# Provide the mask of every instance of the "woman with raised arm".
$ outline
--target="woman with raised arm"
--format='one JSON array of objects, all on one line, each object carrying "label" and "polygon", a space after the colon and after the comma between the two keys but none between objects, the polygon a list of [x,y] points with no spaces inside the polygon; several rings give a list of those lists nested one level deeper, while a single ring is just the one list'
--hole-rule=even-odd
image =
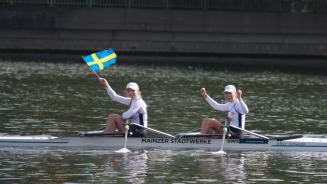
[{"label": "woman with raised arm", "polygon": [[[111,99],[125,105],[129,107],[127,111],[126,111],[121,115],[113,113],[109,114],[106,121],[106,126],[104,132],[107,133],[121,132],[125,132],[124,123],[126,120],[131,119],[131,123],[139,124],[147,128],[147,117],[148,119],[147,110],[147,106],[142,97],[137,83],[133,82],[128,83],[126,87],[126,97],[118,95],[111,87],[107,81],[107,80],[103,78],[99,78],[100,84],[105,87],[106,90]],[[140,127],[131,125],[130,128],[130,132],[131,136],[144,136],[144,129]]]},{"label": "woman with raised arm", "polygon": [[[216,110],[223,111],[227,112],[228,119],[230,119],[230,125],[232,125],[244,129],[245,127],[245,116],[249,111],[248,107],[242,99],[242,90],[236,90],[236,87],[233,85],[226,85],[224,91],[224,95],[226,102],[225,104],[221,104],[212,99],[207,93],[205,88],[201,88],[200,92],[203,97],[208,103],[210,106]],[[224,122],[211,118],[203,118],[201,126],[201,134],[222,134],[223,130]],[[230,132],[231,136],[238,138],[241,136],[241,131],[235,128],[230,127]]]}]

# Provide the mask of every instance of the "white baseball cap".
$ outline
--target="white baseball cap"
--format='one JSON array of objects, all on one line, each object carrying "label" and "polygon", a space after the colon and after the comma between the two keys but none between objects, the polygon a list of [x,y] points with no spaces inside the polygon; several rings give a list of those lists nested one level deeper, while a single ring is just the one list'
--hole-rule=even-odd
[{"label": "white baseball cap", "polygon": [[126,89],[130,88],[131,89],[135,90],[139,90],[139,88],[138,84],[134,82],[131,82],[126,85]]},{"label": "white baseball cap", "polygon": [[224,92],[236,92],[236,87],[233,85],[229,85],[225,86]]}]

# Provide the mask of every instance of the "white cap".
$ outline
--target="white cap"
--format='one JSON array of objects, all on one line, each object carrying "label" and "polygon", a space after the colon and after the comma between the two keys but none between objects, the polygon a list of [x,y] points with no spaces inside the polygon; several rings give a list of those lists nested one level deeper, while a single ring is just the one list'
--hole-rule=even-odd
[{"label": "white cap", "polygon": [[224,92],[236,92],[236,87],[233,85],[229,85],[225,86]]},{"label": "white cap", "polygon": [[127,84],[126,89],[130,88],[131,89],[135,90],[139,90],[139,88],[138,84],[134,82],[131,82]]}]

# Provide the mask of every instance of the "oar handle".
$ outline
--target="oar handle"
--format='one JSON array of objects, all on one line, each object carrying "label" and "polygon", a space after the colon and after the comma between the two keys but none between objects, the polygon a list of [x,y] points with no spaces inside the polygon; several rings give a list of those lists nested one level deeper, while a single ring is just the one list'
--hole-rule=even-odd
[{"label": "oar handle", "polygon": [[123,122],[124,128],[128,130],[129,128],[129,126],[130,124],[128,119]]},{"label": "oar handle", "polygon": [[225,132],[226,131],[227,133],[227,128],[229,128],[231,120],[232,119],[228,116],[227,116],[225,121],[224,122],[223,131]]}]

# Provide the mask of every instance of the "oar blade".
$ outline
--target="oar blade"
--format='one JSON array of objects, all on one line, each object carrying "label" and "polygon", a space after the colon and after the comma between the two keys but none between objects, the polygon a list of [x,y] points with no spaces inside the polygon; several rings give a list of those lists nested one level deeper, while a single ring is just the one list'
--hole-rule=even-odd
[{"label": "oar blade", "polygon": [[129,153],[130,151],[130,150],[126,148],[122,148],[114,152],[119,153]]},{"label": "oar blade", "polygon": [[221,144],[221,147],[219,151],[215,152],[211,152],[212,154],[219,155],[224,155],[227,153],[223,151],[223,147],[224,147],[226,132],[227,134],[226,121],[225,123],[225,127],[224,125],[223,131],[223,133],[224,131],[223,136]]},{"label": "oar blade", "polygon": [[225,155],[227,153],[225,151],[221,150],[220,150],[216,152],[211,152],[211,154],[218,155]]},{"label": "oar blade", "polygon": [[114,152],[119,153],[127,153],[131,151],[128,149],[127,148],[127,142],[128,134],[129,126],[128,121],[125,125],[125,130],[124,143],[124,147],[121,149]]}]

